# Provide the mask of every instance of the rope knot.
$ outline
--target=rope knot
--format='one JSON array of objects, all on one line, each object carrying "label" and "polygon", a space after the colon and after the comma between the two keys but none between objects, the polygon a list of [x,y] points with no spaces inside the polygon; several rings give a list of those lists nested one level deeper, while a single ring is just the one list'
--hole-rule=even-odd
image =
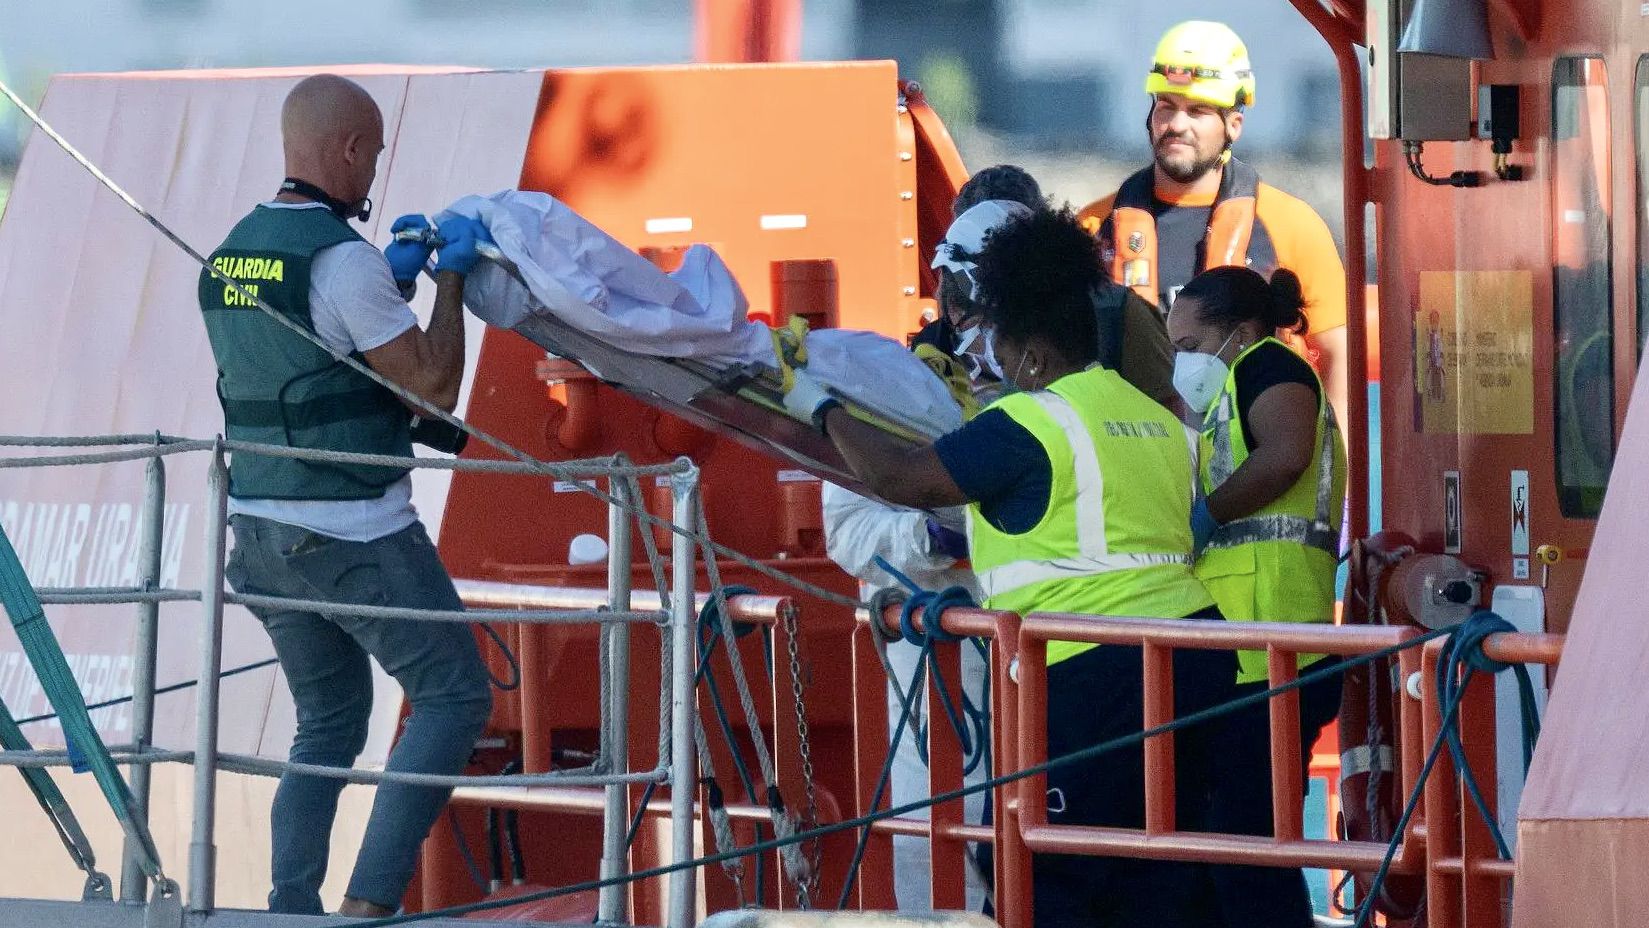
[{"label": "rope knot", "polygon": [[[906,640],[919,647],[930,641],[938,643],[960,642],[964,637],[944,630],[942,626],[942,612],[951,607],[971,608],[976,605],[970,593],[962,586],[952,586],[940,591],[921,590],[912,594],[901,610],[900,627]],[[922,629],[916,629],[913,620],[919,610],[922,617]]]},{"label": "rope knot", "polygon": [[1494,674],[1510,669],[1512,665],[1489,657],[1483,650],[1484,641],[1491,635],[1519,631],[1509,621],[1489,610],[1479,610],[1454,630],[1451,648],[1461,663],[1476,671]]},{"label": "rope knot", "polygon": [[883,641],[890,642],[902,641],[903,635],[899,628],[889,626],[885,619],[886,609],[891,606],[904,604],[909,599],[909,594],[899,587],[886,587],[875,591],[869,599],[868,608],[871,628]]}]

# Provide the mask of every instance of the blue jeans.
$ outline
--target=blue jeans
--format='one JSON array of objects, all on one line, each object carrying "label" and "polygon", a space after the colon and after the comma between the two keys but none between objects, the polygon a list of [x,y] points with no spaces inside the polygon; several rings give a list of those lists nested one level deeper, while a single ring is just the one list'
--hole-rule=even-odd
[{"label": "blue jeans", "polygon": [[[351,767],[366,743],[372,704],[371,655],[401,686],[412,709],[385,769],[447,775],[462,773],[491,713],[490,680],[470,628],[464,624],[366,619],[283,609],[254,609],[273,642],[297,710],[297,731],[288,757],[294,762],[337,767]],[[228,582],[239,593],[376,605],[453,610],[463,607],[421,523],[371,542],[343,541],[270,520],[238,515],[231,519],[236,542],[227,567]],[[330,835],[343,780],[287,773],[280,781],[272,808],[272,887],[268,906],[273,913],[324,914],[319,893],[327,868]],[[350,898],[397,908],[415,869],[419,848],[450,794],[448,789],[384,783],[379,786],[347,893]]]}]

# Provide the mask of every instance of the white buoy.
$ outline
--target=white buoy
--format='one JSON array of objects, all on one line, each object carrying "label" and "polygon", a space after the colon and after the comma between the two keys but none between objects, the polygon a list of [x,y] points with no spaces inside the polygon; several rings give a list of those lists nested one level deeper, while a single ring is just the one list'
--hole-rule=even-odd
[{"label": "white buoy", "polygon": [[569,544],[568,563],[573,566],[601,563],[607,559],[609,549],[605,540],[597,535],[585,533],[574,537]]}]

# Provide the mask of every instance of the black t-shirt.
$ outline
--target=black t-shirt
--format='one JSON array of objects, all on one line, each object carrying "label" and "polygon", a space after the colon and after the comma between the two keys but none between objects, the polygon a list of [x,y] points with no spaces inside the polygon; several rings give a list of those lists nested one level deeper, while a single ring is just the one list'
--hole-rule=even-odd
[{"label": "black t-shirt", "polygon": [[911,349],[923,344],[930,344],[946,354],[954,354],[958,343],[958,334],[954,326],[944,313],[940,313],[938,318],[924,325],[910,340]]},{"label": "black t-shirt", "polygon": [[1052,468],[1047,452],[1035,435],[1001,409],[987,409],[963,425],[960,429],[939,438],[933,447],[941,462],[968,500],[979,503],[981,515],[998,530],[1015,535],[1033,528],[1045,515],[1051,499]]},{"label": "black t-shirt", "polygon": [[1308,386],[1321,402],[1321,389],[1319,381],[1309,363],[1283,344],[1273,341],[1260,344],[1248,353],[1236,369],[1236,401],[1244,438],[1250,451],[1260,444],[1250,425],[1249,416],[1253,402],[1269,388],[1285,383],[1299,383]]}]

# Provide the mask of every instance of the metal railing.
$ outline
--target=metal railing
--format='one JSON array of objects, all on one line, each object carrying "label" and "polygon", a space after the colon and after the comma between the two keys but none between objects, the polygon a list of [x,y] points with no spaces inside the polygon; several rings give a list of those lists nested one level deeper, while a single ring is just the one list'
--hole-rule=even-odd
[{"label": "metal railing", "polygon": [[[993,826],[966,823],[962,803],[942,803],[929,809],[927,818],[901,817],[878,820],[869,826],[874,839],[867,847],[865,866],[874,870],[891,866],[891,837],[900,836],[927,839],[931,845],[929,883],[931,905],[935,909],[962,909],[966,902],[967,844],[996,844]],[[941,625],[945,633],[986,640],[990,698],[990,756],[995,773],[1019,769],[1012,732],[1011,680],[1007,673],[1017,653],[1020,617],[1016,613],[967,608],[949,608],[942,613]],[[886,606],[879,623],[865,610],[859,610],[854,635],[855,729],[866,742],[875,734],[885,743],[889,739],[887,699],[888,676],[875,649],[874,635],[890,641],[899,628],[900,605]],[[952,726],[933,719],[930,711],[926,748],[929,796],[961,789],[965,781],[962,743]],[[965,641],[934,639],[932,660],[938,664],[939,674],[926,674],[926,696],[929,707],[940,706],[940,686],[947,687],[953,705],[961,704],[963,648],[972,646]],[[874,750],[859,751],[859,810],[868,812],[882,760]],[[856,882],[856,899],[863,908],[890,908],[897,905],[890,888],[862,879]],[[928,633],[920,610],[911,618],[914,629]],[[992,797],[997,816],[1004,814],[1002,789]],[[907,729],[906,737],[920,737]]]},{"label": "metal railing", "polygon": [[[75,453],[0,458],[0,468],[79,466],[147,459],[140,533],[140,587],[41,588],[40,599],[45,604],[138,604],[139,608],[133,672],[133,742],[111,748],[118,762],[128,765],[137,808],[147,816],[151,763],[189,763],[195,766],[187,910],[206,913],[215,907],[217,771],[276,776],[292,771],[362,783],[400,782],[474,790],[511,786],[603,786],[603,878],[626,873],[627,784],[651,782],[670,785],[671,857],[674,863],[693,858],[696,773],[693,733],[696,618],[701,599],[694,592],[697,544],[671,544],[668,591],[632,594],[633,518],[646,518],[635,478],[668,475],[672,498],[671,531],[693,533],[699,526],[699,470],[687,459],[664,465],[633,466],[618,458],[555,463],[556,475],[606,479],[608,512],[608,587],[604,594],[577,590],[583,599],[570,606],[523,611],[520,587],[457,580],[467,602],[485,606],[506,586],[512,608],[481,608],[468,611],[421,610],[237,594],[225,589],[228,483],[224,452],[353,463],[491,473],[543,475],[544,467],[536,463],[348,454],[233,442],[130,435],[75,438],[0,437],[0,447],[75,448]],[[582,769],[499,776],[447,776],[319,766],[220,752],[218,736],[224,605],[302,609],[326,614],[401,620],[541,624],[596,624],[600,626],[600,738],[596,761]],[[199,645],[194,750],[161,752],[152,745],[160,603],[199,601],[203,620]],[[209,451],[204,570],[198,590],[160,588],[166,456]],[[651,770],[628,771],[629,629],[636,623],[660,624],[669,634],[660,700],[658,761]],[[692,926],[696,903],[694,874],[686,869],[669,878],[668,924],[673,928]],[[145,901],[145,884],[128,835],[120,899],[138,905]],[[56,766],[70,763],[66,750],[0,752],[0,766]],[[603,922],[621,922],[627,914],[621,886],[602,891],[599,910]],[[109,450],[100,447],[143,443],[141,447]]]},{"label": "metal railing", "polygon": [[[959,802],[931,808],[930,819],[894,818],[873,823],[872,834],[921,837],[931,841],[933,905],[960,907],[966,842],[994,845],[995,914],[1006,928],[1032,927],[1032,856],[1041,852],[1372,872],[1388,850],[1385,842],[1307,839],[1303,834],[1299,692],[1296,688],[1270,700],[1273,836],[1261,837],[1176,830],[1172,733],[1145,741],[1145,828],[1136,829],[1049,823],[1045,777],[1030,777],[993,792],[994,824],[981,826],[964,823]],[[1047,761],[1047,641],[1058,640],[1140,647],[1146,730],[1173,720],[1172,654],[1180,648],[1267,650],[1269,688],[1298,679],[1297,655],[1323,652],[1348,658],[1394,647],[1417,638],[1420,629],[1388,626],[1341,626],[1122,618],[1056,614],[1019,614],[952,607],[940,617],[943,631],[989,641],[993,756],[996,772],[1021,770]],[[1512,862],[1499,859],[1484,824],[1468,813],[1456,773],[1445,761],[1426,781],[1422,809],[1402,835],[1391,870],[1425,879],[1430,917],[1438,925],[1502,925],[1504,886],[1516,870]],[[1403,650],[1397,659],[1398,680],[1419,676],[1421,697],[1402,698],[1397,736],[1399,796],[1416,789],[1426,747],[1437,738],[1443,719],[1433,682],[1445,642],[1437,640]],[[897,630],[900,608],[894,604],[876,622],[863,610],[855,634],[856,724],[862,732],[886,732],[886,678],[872,648],[878,625]],[[1467,760],[1479,770],[1492,767],[1495,749],[1493,682],[1484,676],[1469,687],[1459,713]],[[1561,657],[1563,635],[1506,633],[1487,638],[1484,655],[1502,662],[1555,665]],[[947,725],[928,727],[930,788],[934,795],[961,788],[960,744]],[[933,650],[954,690],[960,650],[966,642],[936,641]],[[867,866],[888,866],[886,838],[866,858]],[[892,904],[870,895],[862,880],[858,901],[868,907]],[[874,758],[861,761],[861,784],[875,777]],[[868,786],[861,788],[860,811],[869,809]],[[929,679],[928,698],[936,699],[938,683]],[[912,625],[927,633],[918,611]]]}]

